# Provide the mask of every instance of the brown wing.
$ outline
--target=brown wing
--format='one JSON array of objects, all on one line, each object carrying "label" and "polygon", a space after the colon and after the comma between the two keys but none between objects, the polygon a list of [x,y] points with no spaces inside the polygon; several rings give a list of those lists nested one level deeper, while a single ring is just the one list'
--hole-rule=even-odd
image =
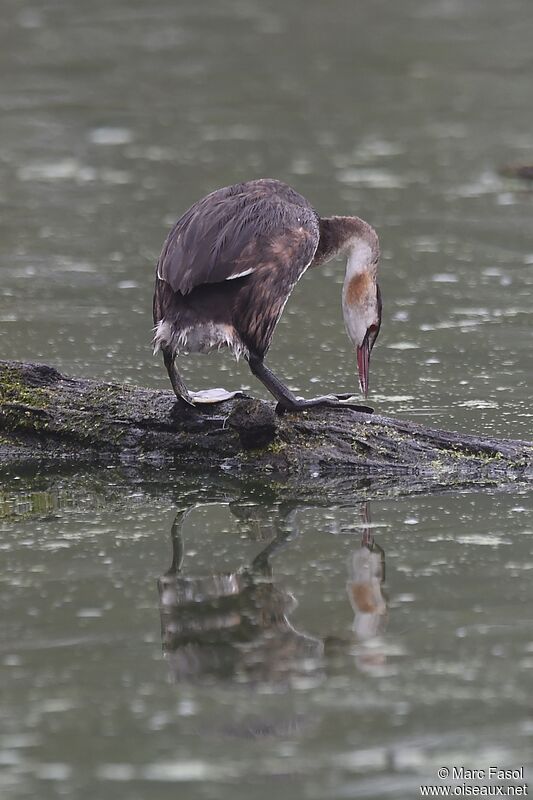
[{"label": "brown wing", "polygon": [[[294,282],[306,268],[318,246],[319,232],[317,215],[307,201],[292,188],[278,181],[265,179],[236,185],[217,190],[196,203],[180,218],[168,236],[157,265],[157,276],[168,283],[174,291],[185,295],[197,287],[240,277],[254,272],[267,254],[276,251],[280,254],[290,244],[286,253],[297,252],[299,262],[286,265],[296,272]],[[305,245],[294,248],[295,238]]]}]

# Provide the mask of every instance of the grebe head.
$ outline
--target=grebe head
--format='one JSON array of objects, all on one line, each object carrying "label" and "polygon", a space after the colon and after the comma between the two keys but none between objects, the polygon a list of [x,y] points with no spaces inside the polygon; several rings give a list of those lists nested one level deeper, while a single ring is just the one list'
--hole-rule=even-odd
[{"label": "grebe head", "polygon": [[342,301],[344,320],[347,333],[356,349],[360,388],[366,398],[368,393],[370,354],[377,338],[381,324],[382,303],[380,290],[377,281],[377,273],[380,255],[378,237],[374,230],[366,224],[358,232],[358,236],[351,241],[347,248],[348,260],[342,295]]}]

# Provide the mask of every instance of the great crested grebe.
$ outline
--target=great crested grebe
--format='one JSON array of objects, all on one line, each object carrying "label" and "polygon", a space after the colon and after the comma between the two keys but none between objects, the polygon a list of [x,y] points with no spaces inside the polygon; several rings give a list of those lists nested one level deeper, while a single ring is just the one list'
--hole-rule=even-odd
[{"label": "great crested grebe", "polygon": [[342,216],[320,218],[308,201],[290,186],[275,179],[258,179],[215,190],[194,204],[176,223],[166,239],[157,265],[153,305],[154,333],[154,353],[161,351],[176,397],[189,404],[221,401],[237,394],[218,390],[194,393],[187,389],[176,367],[175,358],[182,353],[204,353],[227,346],[237,358],[242,355],[247,361],[252,372],[276,398],[279,410],[294,411],[320,405],[339,407],[345,406],[371,412],[370,407],[353,405],[349,394],[324,396],[306,400],[295,396],[264,363],[275,328],[293,288],[306,270],[324,263],[340,253],[346,253],[348,261],[342,295],[342,304],[346,330],[356,349],[360,387],[366,398],[368,391],[370,354],[381,325],[381,298],[377,278],[379,247],[377,234],[370,225],[358,217]]}]

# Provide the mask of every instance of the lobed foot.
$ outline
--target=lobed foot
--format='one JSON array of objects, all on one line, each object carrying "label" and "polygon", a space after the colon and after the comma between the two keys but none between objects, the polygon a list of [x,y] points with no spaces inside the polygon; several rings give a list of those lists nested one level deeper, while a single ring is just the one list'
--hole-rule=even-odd
[{"label": "lobed foot", "polygon": [[339,394],[335,394],[309,399],[297,398],[292,402],[287,399],[278,402],[276,409],[276,413],[280,415],[288,411],[295,412],[317,407],[324,407],[338,409],[346,408],[363,413],[371,414],[375,411],[372,407],[359,404],[355,401],[354,395],[348,393]]},{"label": "lobed foot", "polygon": [[196,392],[190,391],[188,393],[193,405],[203,405],[216,404],[238,397],[246,397],[245,393],[241,391],[228,391],[222,388],[213,388]]}]

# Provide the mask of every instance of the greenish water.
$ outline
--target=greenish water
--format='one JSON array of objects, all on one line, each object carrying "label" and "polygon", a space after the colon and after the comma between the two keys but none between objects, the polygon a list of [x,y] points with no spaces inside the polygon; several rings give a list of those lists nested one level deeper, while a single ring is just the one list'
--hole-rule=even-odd
[{"label": "greenish water", "polygon": [[[358,214],[376,226],[381,239],[384,322],[371,367],[371,403],[382,412],[464,431],[531,439],[531,308],[533,291],[532,190],[498,173],[501,164],[533,161],[531,86],[533,14],[530,1],[364,0],[171,3],[5,0],[0,36],[0,358],[43,361],[69,373],[167,388],[163,366],[150,351],[153,266],[169,226],[194,200],[217,186],[264,175],[293,183],[323,214]],[[421,783],[435,783],[438,767],[531,764],[533,651],[531,495],[523,485],[501,492],[374,498],[364,511],[361,490],[302,506],[279,484],[252,485],[227,477],[154,473],[144,479],[113,469],[93,475],[23,474],[4,480],[0,496],[0,666],[0,796],[9,800],[64,797],[85,800],[164,798],[269,798],[418,797]],[[301,394],[356,388],[356,364],[344,332],[340,304],[343,266],[339,261],[304,277],[294,292],[274,339],[269,363]],[[244,365],[222,355],[183,362],[183,372],[191,387],[242,386],[265,396]],[[173,547],[184,556],[181,574],[169,575],[176,514]],[[357,577],[367,568],[373,575],[362,588]],[[375,549],[360,546],[373,533]]]},{"label": "greenish water", "polygon": [[[273,784],[279,797],[414,797],[422,783],[437,783],[436,770],[445,764],[470,767],[530,765],[533,730],[530,699],[533,688],[533,618],[531,499],[523,491],[375,500],[365,507],[351,503],[324,507],[297,504],[271,487],[214,479],[209,487],[194,481],[156,481],[129,486],[117,469],[95,479],[74,477],[55,482],[55,495],[10,493],[3,498],[1,604],[3,612],[0,660],[3,675],[2,728],[0,747],[2,797],[166,798],[184,790],[187,797],[270,797]],[[377,548],[361,547],[363,534],[373,534]]]}]

